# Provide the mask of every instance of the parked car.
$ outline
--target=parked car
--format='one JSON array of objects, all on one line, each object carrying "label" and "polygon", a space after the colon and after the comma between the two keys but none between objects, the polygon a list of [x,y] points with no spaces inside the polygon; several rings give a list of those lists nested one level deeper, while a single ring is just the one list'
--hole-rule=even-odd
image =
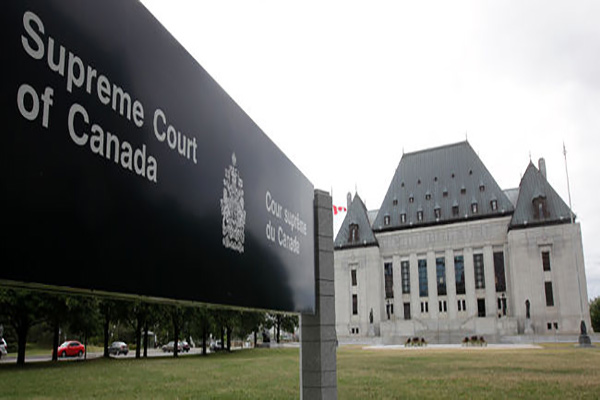
[{"label": "parked car", "polygon": [[190,344],[186,341],[182,341],[178,343],[180,343],[181,349],[184,352],[189,352],[191,348]]},{"label": "parked car", "polygon": [[4,338],[0,338],[0,360],[3,356],[7,355],[7,344]]},{"label": "parked car", "polygon": [[62,344],[58,347],[57,353],[58,357],[67,357],[67,356],[71,357],[75,356],[80,357],[85,353],[85,347],[80,342],[76,341],[67,341]]},{"label": "parked car", "polygon": [[[171,341],[164,345],[162,347],[163,352],[173,352],[174,350],[174,345],[175,347],[174,341]],[[182,350],[181,342],[179,342],[177,348],[178,352],[181,352]]]},{"label": "parked car", "polygon": [[221,340],[215,340],[217,341],[212,341],[210,345],[210,350],[213,352],[221,350]]},{"label": "parked car", "polygon": [[120,354],[127,355],[129,350],[127,343],[120,341],[115,341],[109,346],[108,351],[109,354],[117,356]]}]

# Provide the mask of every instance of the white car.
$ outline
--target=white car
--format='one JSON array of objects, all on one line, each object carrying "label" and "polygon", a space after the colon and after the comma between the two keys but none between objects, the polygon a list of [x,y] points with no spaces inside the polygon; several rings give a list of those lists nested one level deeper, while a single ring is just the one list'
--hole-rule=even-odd
[{"label": "white car", "polygon": [[7,344],[4,338],[0,338],[0,358],[1,358],[7,354]]}]

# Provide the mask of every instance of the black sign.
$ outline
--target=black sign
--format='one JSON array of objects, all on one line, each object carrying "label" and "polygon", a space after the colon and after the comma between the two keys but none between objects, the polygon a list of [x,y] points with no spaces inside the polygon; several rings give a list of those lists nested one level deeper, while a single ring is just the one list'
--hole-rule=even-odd
[{"label": "black sign", "polygon": [[3,4],[0,20],[2,65],[0,82],[2,231],[0,280],[161,298],[300,312],[313,312],[315,306],[313,186],[256,125],[137,0],[43,0],[33,1],[11,0]]}]

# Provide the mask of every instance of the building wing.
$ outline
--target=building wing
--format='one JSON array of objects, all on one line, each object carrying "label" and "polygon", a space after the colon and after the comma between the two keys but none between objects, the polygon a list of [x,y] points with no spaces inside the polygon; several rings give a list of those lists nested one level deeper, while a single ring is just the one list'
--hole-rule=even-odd
[{"label": "building wing", "polygon": [[358,194],[356,194],[349,207],[345,218],[339,230],[334,243],[335,249],[340,249],[356,247],[377,246],[378,244],[370,224],[367,210],[363,202]]},{"label": "building wing", "polygon": [[514,229],[540,225],[563,223],[570,222],[571,214],[571,210],[565,203],[548,182],[543,173],[530,162],[520,183],[519,188],[517,204],[508,229]]}]

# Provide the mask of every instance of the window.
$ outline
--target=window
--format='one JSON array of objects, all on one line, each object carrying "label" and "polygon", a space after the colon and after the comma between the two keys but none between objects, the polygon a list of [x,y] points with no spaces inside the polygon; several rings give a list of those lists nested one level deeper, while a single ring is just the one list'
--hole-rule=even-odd
[{"label": "window", "polygon": [[494,252],[493,256],[494,258],[495,285],[496,292],[505,292],[506,290],[505,272],[504,261],[504,256],[503,252]]},{"label": "window", "polygon": [[485,190],[485,185],[482,183],[480,183],[479,188],[480,192],[484,192]]},{"label": "window", "polygon": [[439,307],[439,311],[440,313],[444,313],[447,312],[447,302],[446,300],[442,300],[438,302]]},{"label": "window", "polygon": [[444,189],[442,194],[443,194],[444,199],[446,197],[448,197],[448,190],[446,189]]},{"label": "window", "polygon": [[542,256],[543,270],[545,271],[549,271],[551,270],[550,261],[550,255],[549,251],[544,251],[543,253],[542,251]]},{"label": "window", "polygon": [[431,195],[428,191],[425,195],[425,199],[428,200],[432,199],[431,198]]},{"label": "window", "polygon": [[505,316],[506,316],[507,312],[507,301],[505,296],[503,295],[504,296],[500,297],[497,299],[498,303],[498,317]]},{"label": "window", "polygon": [[398,204],[398,200],[397,199],[393,199],[393,206],[396,206]]},{"label": "window", "polygon": [[477,203],[472,203],[471,205],[471,209],[473,214],[477,214],[478,212],[478,207]]},{"label": "window", "polygon": [[453,217],[454,216],[458,216],[459,214],[459,206],[457,205],[453,205],[452,210]]},{"label": "window", "polygon": [[455,278],[456,294],[465,294],[465,287],[464,264],[464,259],[462,255],[458,255],[454,257]]},{"label": "window", "polygon": [[490,204],[492,211],[496,211],[497,209],[497,200],[491,200]]},{"label": "window", "polygon": [[547,324],[547,329],[550,330],[552,329],[552,324],[553,323],[549,322]]},{"label": "window", "polygon": [[402,293],[405,294],[409,294],[410,292],[410,276],[409,261],[402,261],[401,263],[401,267],[402,289]]},{"label": "window", "polygon": [[457,301],[458,311],[465,312],[466,312],[466,300],[464,299],[458,299]]},{"label": "window", "polygon": [[533,207],[534,217],[536,219],[543,219],[549,216],[549,214],[547,211],[546,203],[546,199],[544,196],[540,195],[534,199],[532,203]]},{"label": "window", "polygon": [[418,221],[422,221],[423,219],[423,211],[417,211],[417,219]]},{"label": "window", "polygon": [[393,271],[392,264],[393,263],[389,262],[384,264],[384,277],[385,293],[385,297],[386,299],[394,297],[393,292]]},{"label": "window", "polygon": [[441,217],[441,210],[438,205],[434,210],[435,217],[436,219],[440,219]]},{"label": "window", "polygon": [[411,318],[410,302],[406,302],[404,304],[403,302],[404,314],[404,319],[406,320],[410,320]]},{"label": "window", "polygon": [[545,292],[546,302],[546,306],[550,307],[554,306],[552,282],[548,281],[546,282],[545,283]]},{"label": "window", "polygon": [[401,223],[405,223],[406,221],[406,213],[402,213],[400,216]]},{"label": "window", "polygon": [[424,259],[420,259],[422,260],[418,260],[418,264],[419,286],[419,293],[420,297],[427,297],[428,295],[427,269],[427,261]]},{"label": "window", "polygon": [[357,286],[357,278],[356,269],[352,269],[351,272],[351,278],[352,286]]},{"label": "window", "polygon": [[484,265],[483,258],[483,254],[474,254],[473,258],[474,262],[475,278],[475,289],[484,289],[485,287]]},{"label": "window", "polygon": [[429,311],[428,306],[428,302],[421,302],[421,313],[428,313]]},{"label": "window", "polygon": [[390,224],[390,217],[389,215],[385,215],[384,218],[384,225],[386,225],[386,226]]},{"label": "window", "polygon": [[394,313],[393,307],[393,303],[387,303],[386,306],[386,311],[387,319],[389,320]]},{"label": "window", "polygon": [[413,203],[414,201],[414,196],[411,194],[409,197],[409,203]]},{"label": "window", "polygon": [[359,233],[358,228],[359,228],[357,224],[350,224],[349,231],[350,229],[349,239],[349,243],[351,243],[358,242],[359,238]]},{"label": "window", "polygon": [[478,312],[478,317],[484,317],[486,316],[485,305],[485,299],[481,298],[478,298],[477,300]]},{"label": "window", "polygon": [[460,190],[460,192],[462,195],[466,194],[466,189],[463,185]]},{"label": "window", "polygon": [[446,285],[445,262],[445,258],[441,257],[436,258],[436,279],[438,296],[444,296],[447,294]]},{"label": "window", "polygon": [[352,313],[353,315],[357,315],[358,313],[358,303],[357,294],[353,294],[352,297]]}]

